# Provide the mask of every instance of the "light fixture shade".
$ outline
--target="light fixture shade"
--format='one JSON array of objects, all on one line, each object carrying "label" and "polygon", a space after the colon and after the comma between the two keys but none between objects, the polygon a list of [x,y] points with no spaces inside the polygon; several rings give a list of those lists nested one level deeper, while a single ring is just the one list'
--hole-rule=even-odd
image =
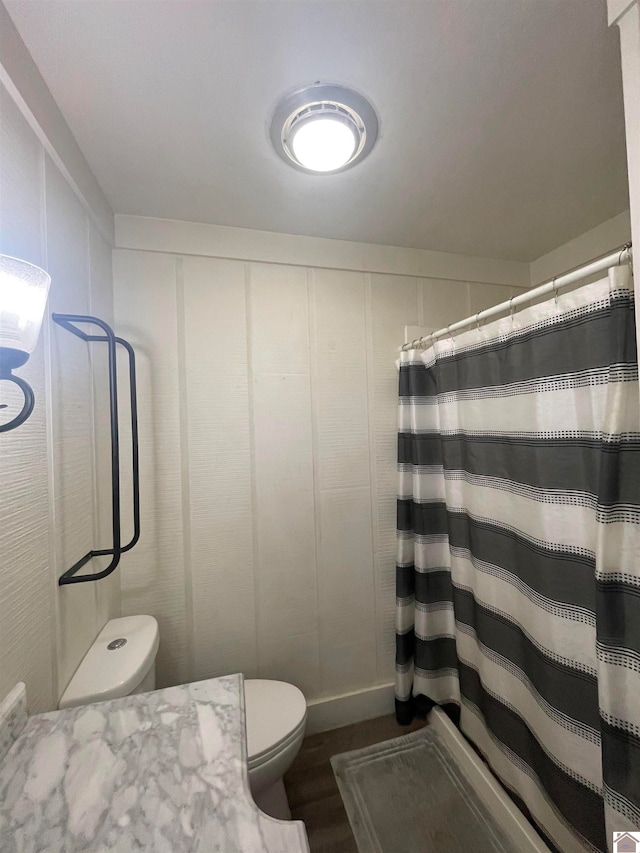
[{"label": "light fixture shade", "polygon": [[300,125],[292,135],[291,148],[298,162],[304,167],[313,171],[326,172],[333,171],[342,167],[352,158],[357,144],[356,136],[350,126],[336,118],[318,118]]},{"label": "light fixture shade", "polygon": [[270,136],[276,152],[282,159],[297,170],[311,174],[335,174],[350,168],[363,160],[372,150],[378,136],[378,119],[372,106],[361,94],[342,86],[317,83],[302,88],[283,98],[276,107],[270,126]]},{"label": "light fixture shade", "polygon": [[30,354],[36,347],[44,313],[51,279],[48,273],[31,263],[5,255],[0,255],[0,348],[17,350]]}]

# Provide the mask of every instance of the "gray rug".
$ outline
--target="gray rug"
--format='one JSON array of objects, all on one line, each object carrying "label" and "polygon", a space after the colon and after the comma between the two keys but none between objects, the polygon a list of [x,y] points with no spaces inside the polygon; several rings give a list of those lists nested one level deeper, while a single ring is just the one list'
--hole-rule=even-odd
[{"label": "gray rug", "polygon": [[360,853],[494,853],[518,853],[512,842],[497,825],[462,774],[443,741],[428,726],[419,731],[363,749],[337,755],[330,759]]}]

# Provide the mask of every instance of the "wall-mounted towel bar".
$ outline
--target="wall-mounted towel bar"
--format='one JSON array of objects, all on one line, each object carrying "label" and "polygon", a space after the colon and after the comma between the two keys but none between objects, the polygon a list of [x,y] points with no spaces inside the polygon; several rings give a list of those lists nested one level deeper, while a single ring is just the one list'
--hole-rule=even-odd
[{"label": "wall-mounted towel bar", "polygon": [[[59,579],[59,585],[96,581],[108,576],[116,569],[122,554],[133,548],[140,536],[139,467],[135,352],[128,342],[116,336],[108,324],[98,318],[90,316],[53,313],[52,319],[59,325],[83,340],[89,342],[106,342],[108,349],[111,449],[112,532],[113,546],[107,549],[91,550],[66,571]],[[124,546],[121,542],[120,475],[120,461],[118,419],[118,403],[116,357],[116,344],[122,345],[128,353],[132,444],[132,486],[134,531],[131,540]],[[94,574],[76,575],[78,571],[93,558],[101,556],[112,556],[111,562],[105,569]],[[104,331],[104,335],[91,335],[78,328],[78,323],[98,326]]]}]

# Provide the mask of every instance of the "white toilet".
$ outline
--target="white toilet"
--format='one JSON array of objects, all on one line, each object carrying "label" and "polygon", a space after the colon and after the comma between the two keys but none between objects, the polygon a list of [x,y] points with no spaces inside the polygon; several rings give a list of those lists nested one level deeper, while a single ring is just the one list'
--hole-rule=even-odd
[{"label": "white toilet", "polygon": [[[282,779],[300,748],[306,726],[306,702],[301,691],[293,685],[278,681],[249,679],[244,681],[249,781],[254,801],[263,812],[282,820],[290,820],[291,816]],[[159,643],[158,623],[152,616],[131,616],[110,620],[101,631],[74,674],[60,700],[59,709],[119,698],[155,689],[155,660]]]},{"label": "white toilet", "polygon": [[291,820],[291,815],[283,782],[283,775],[290,767],[300,748],[304,735],[306,723],[306,703],[303,693],[296,687],[286,682],[258,679],[248,679],[244,681],[249,780],[253,799],[262,811],[281,820]]}]

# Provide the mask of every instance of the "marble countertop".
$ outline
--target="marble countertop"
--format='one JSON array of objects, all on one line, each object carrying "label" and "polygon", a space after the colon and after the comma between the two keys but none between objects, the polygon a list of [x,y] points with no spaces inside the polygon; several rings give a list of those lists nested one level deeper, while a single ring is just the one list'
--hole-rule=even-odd
[{"label": "marble countertop", "polygon": [[242,675],[232,675],[91,705],[24,718],[21,703],[3,717],[11,735],[4,738],[6,754],[0,753],[0,850],[4,853],[75,853],[81,851],[179,853],[183,851],[219,851],[223,853],[308,853],[306,834],[302,822],[280,822],[260,812],[251,799],[248,786]]}]

